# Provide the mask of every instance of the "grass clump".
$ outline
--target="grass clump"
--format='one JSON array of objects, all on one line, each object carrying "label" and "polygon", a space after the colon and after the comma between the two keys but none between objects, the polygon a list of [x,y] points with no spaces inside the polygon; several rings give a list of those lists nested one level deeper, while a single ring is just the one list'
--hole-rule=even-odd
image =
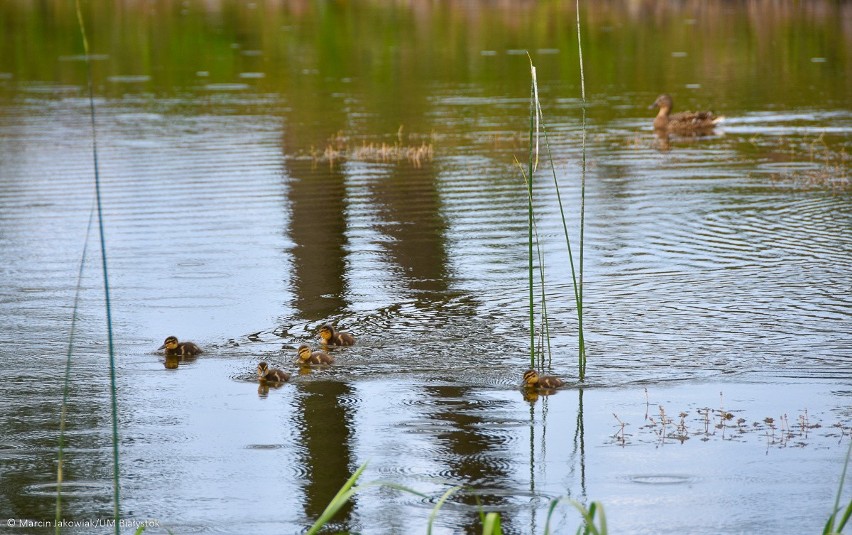
[{"label": "grass clump", "polygon": [[[535,222],[533,206],[533,177],[539,163],[539,135],[543,134],[555,191],[559,206],[567,248],[571,272],[578,324],[578,377],[580,382],[585,381],[586,365],[586,354],[583,324],[583,254],[585,211],[586,153],[586,101],[579,7],[579,0],[576,2],[577,30],[582,105],[582,149],[579,221],[579,260],[575,263],[565,212],[546,129],[544,124],[538,89],[536,69],[530,57],[531,87],[529,129],[529,150],[527,171],[525,177],[527,188],[528,216],[528,258],[529,291],[530,357],[530,367],[535,368],[536,357],[535,327],[534,256],[534,234]],[[547,333],[546,303],[543,296],[542,303],[543,332]],[[543,264],[539,253],[539,268],[542,274],[542,293],[544,296]]]},{"label": "grass clump", "polygon": [[[534,209],[532,178],[538,166],[539,154],[539,132],[543,133],[545,142],[550,170],[559,207],[571,270],[572,280],[578,323],[578,375],[581,382],[585,380],[586,360],[585,342],[583,327],[583,264],[582,260],[585,199],[585,110],[583,121],[583,161],[581,181],[580,232],[580,249],[579,262],[575,263],[566,216],[546,129],[543,121],[537,86],[536,69],[530,59],[531,79],[531,96],[528,167],[525,174],[522,170],[527,188],[528,220],[528,235],[529,317],[531,338],[530,345],[530,367],[535,368],[536,363],[534,270],[534,252],[538,253],[539,268],[542,288],[542,314],[543,332],[548,333],[544,285],[543,260],[540,250],[535,251],[539,245],[537,237]],[[547,336],[549,348],[549,333]]]},{"label": "grass clump", "polygon": [[434,149],[431,138],[427,140],[423,136],[404,136],[402,125],[396,135],[396,141],[392,143],[384,142],[368,142],[362,139],[361,144],[353,144],[350,138],[341,131],[329,138],[322,152],[315,148],[311,149],[310,156],[314,163],[327,162],[332,169],[338,162],[346,160],[383,163],[406,162],[417,168],[421,168],[424,164],[432,161],[434,154]]},{"label": "grass clump", "polygon": [[852,515],[852,498],[844,509],[841,509],[840,503],[847,470],[849,464],[850,456],[852,456],[852,442],[850,442],[840,479],[839,487],[837,493],[833,509],[827,521],[823,531],[823,535],[835,535],[841,533]]},{"label": "grass clump", "polygon": [[[366,461],[352,475],[339,490],[329,503],[321,515],[305,533],[309,535],[313,535],[320,532],[326,525],[356,493],[373,486],[381,486],[391,488],[416,495],[422,498],[430,498],[424,494],[409,488],[392,483],[377,481],[359,485],[355,485],[367,466]],[[550,526],[552,516],[557,506],[563,503],[571,505],[579,511],[585,523],[577,530],[577,534],[592,535],[607,535],[606,519],[602,505],[598,502],[594,502],[587,508],[580,503],[566,497],[551,500],[549,506],[544,531],[545,535],[552,534]],[[479,515],[483,528],[482,535],[502,535],[501,518],[500,513],[494,512],[485,513],[480,507]],[[431,535],[434,522],[439,511],[451,496],[465,488],[461,486],[454,486],[445,491],[437,501],[429,516],[426,531],[427,535]]]}]

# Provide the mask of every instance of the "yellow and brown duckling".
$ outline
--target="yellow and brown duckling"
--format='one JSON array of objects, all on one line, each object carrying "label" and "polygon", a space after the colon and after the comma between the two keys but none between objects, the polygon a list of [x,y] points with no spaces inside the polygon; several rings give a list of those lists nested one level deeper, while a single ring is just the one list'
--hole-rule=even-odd
[{"label": "yellow and brown duckling", "polygon": [[165,340],[162,346],[159,347],[158,350],[166,349],[166,356],[176,356],[189,357],[197,355],[203,352],[201,348],[192,342],[179,342],[175,336],[168,336]]},{"label": "yellow and brown duckling", "polygon": [[565,382],[562,380],[554,376],[541,376],[534,370],[530,369],[525,372],[523,376],[523,386],[526,388],[533,388],[547,390],[557,389],[558,388],[564,386]]},{"label": "yellow and brown duckling", "polygon": [[323,344],[331,346],[335,345],[340,346],[349,346],[354,345],[355,341],[354,336],[348,333],[338,331],[329,324],[324,324],[319,331],[320,337]]},{"label": "yellow and brown duckling", "polygon": [[716,125],[724,120],[724,116],[717,116],[709,111],[694,112],[690,111],[670,114],[673,108],[673,99],[667,94],[661,94],[648,109],[659,108],[658,113],[653,122],[655,130],[683,134],[710,133]]},{"label": "yellow and brown duckling", "polygon": [[308,365],[328,365],[334,363],[334,357],[323,351],[312,351],[310,347],[306,345],[302,345],[298,348],[299,364],[307,366]]},{"label": "yellow and brown duckling", "polygon": [[270,369],[267,362],[260,362],[257,367],[258,376],[261,381],[272,382],[285,382],[289,380],[290,374],[275,368]]}]

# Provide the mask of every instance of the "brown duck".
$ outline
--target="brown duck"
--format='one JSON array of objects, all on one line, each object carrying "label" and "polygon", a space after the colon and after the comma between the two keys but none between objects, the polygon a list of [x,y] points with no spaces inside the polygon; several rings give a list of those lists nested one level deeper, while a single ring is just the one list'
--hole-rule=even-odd
[{"label": "brown duck", "polygon": [[192,342],[179,342],[175,336],[168,336],[165,340],[162,346],[159,347],[158,350],[166,349],[166,356],[177,356],[188,357],[197,355],[203,352],[201,348]]},{"label": "brown duck", "polygon": [[284,382],[289,380],[290,374],[278,369],[270,369],[266,362],[260,362],[257,367],[258,376],[260,380],[270,382]]},{"label": "brown duck", "polygon": [[549,390],[559,388],[566,383],[562,380],[553,376],[541,376],[534,370],[530,369],[525,372],[523,376],[523,386],[526,388],[532,388]]},{"label": "brown duck", "polygon": [[337,331],[329,324],[324,324],[319,331],[322,343],[330,346],[334,345],[341,346],[352,346],[355,342],[355,338],[350,334]]},{"label": "brown duck", "polygon": [[306,366],[311,365],[328,365],[334,363],[334,357],[323,351],[312,351],[310,347],[306,345],[301,345],[298,349],[299,363]]},{"label": "brown duck", "polygon": [[709,111],[694,112],[688,111],[674,114],[670,114],[673,108],[673,99],[667,94],[661,94],[648,109],[659,108],[658,113],[653,123],[655,129],[670,132],[682,134],[694,134],[710,132],[719,123],[724,120],[724,116],[717,116]]}]

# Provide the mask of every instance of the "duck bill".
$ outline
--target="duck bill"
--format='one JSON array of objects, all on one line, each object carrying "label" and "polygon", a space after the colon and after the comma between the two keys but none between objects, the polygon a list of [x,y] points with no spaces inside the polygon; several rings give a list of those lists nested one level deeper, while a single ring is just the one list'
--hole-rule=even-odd
[{"label": "duck bill", "polygon": [[165,344],[161,345],[158,349],[158,350],[162,350],[165,349],[166,345]]}]

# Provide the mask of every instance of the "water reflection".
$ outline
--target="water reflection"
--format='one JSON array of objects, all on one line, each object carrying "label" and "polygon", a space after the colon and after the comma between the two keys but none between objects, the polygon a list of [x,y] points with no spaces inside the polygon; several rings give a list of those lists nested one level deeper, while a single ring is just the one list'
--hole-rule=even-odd
[{"label": "water reflection", "polygon": [[445,240],[446,223],[444,219],[440,195],[437,189],[438,180],[435,174],[435,167],[428,163],[419,169],[403,163],[391,166],[388,173],[372,186],[373,202],[379,207],[378,216],[384,223],[384,231],[390,239],[385,243],[390,259],[399,267],[403,287],[408,290],[409,296],[421,300],[444,299],[451,280],[448,273],[448,261]]},{"label": "water reflection", "polygon": [[295,244],[292,257],[293,267],[292,283],[294,291],[294,306],[303,317],[312,320],[321,320],[338,315],[345,309],[346,281],[346,204],[345,175],[337,169],[314,165],[310,161],[289,159],[285,168],[288,176],[288,197],[291,214],[289,236]]},{"label": "water reflection", "polygon": [[[341,313],[346,308],[346,267],[345,174],[334,168],[318,167],[309,161],[291,158],[287,160],[288,196],[291,213],[289,234],[293,242],[293,307],[301,317],[313,320],[325,320]],[[306,471],[304,509],[308,518],[317,519],[351,474],[353,468],[352,441],[352,407],[342,401],[351,395],[351,388],[344,382],[314,380],[297,382],[297,388],[302,395],[296,397],[299,441],[304,447],[301,462]],[[284,145],[289,150],[299,150],[294,129],[288,128]],[[351,502],[340,512],[342,525],[348,525],[352,510]],[[295,114],[289,118],[297,124],[302,120]]]},{"label": "water reflection", "polygon": [[[297,425],[298,441],[303,447],[303,454],[300,463],[305,469],[304,493],[306,498],[303,507],[308,518],[315,520],[323,511],[354,470],[354,457],[351,450],[355,431],[352,427],[354,418],[352,404],[347,402],[351,398],[352,390],[348,384],[335,381],[312,380],[297,382],[297,388],[300,394],[297,398]],[[335,518],[342,526],[349,526],[353,505],[350,501]]]},{"label": "water reflection", "polygon": [[[428,418],[439,421],[446,430],[435,434],[442,450],[434,455],[440,466],[435,474],[452,484],[468,487],[468,491],[456,494],[452,501],[470,506],[481,506],[486,510],[504,511],[515,508],[510,498],[517,496],[517,492],[503,495],[491,488],[495,482],[511,481],[510,470],[512,462],[504,445],[509,440],[504,434],[489,428],[488,411],[500,411],[500,404],[487,404],[477,398],[474,389],[467,387],[448,386],[424,387],[423,392],[429,398],[426,402],[436,408]],[[481,525],[474,515],[464,515],[469,519],[465,529],[468,534],[481,532]],[[510,514],[503,517],[504,528],[511,532],[514,521]]]}]

